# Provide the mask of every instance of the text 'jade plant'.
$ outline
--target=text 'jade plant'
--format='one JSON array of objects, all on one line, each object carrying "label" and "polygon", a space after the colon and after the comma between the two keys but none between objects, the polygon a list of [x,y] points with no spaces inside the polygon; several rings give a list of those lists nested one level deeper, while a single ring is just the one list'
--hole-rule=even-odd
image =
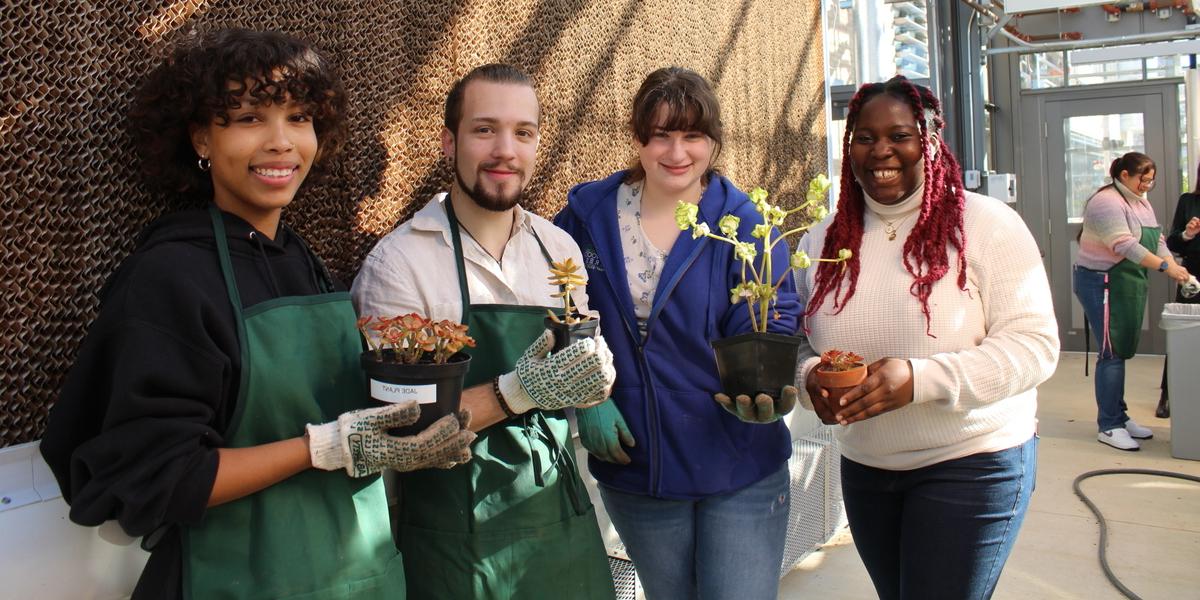
[{"label": "text 'jade plant'", "polygon": [[[755,188],[748,194],[762,220],[754,226],[750,236],[762,240],[763,251],[760,256],[756,242],[739,240],[740,217],[730,214],[721,217],[718,223],[719,233],[714,233],[708,223],[698,222],[699,205],[683,201],[678,202],[675,213],[676,222],[681,230],[691,230],[693,238],[707,237],[733,245],[735,257],[742,262],[742,282],[730,290],[731,303],[747,302],[753,330],[762,333],[767,332],[768,316],[775,316],[772,310],[780,286],[788,275],[786,267],[783,274],[776,279],[772,257],[772,251],[776,245],[789,236],[806,231],[814,224],[827,216],[828,212],[824,204],[831,183],[823,173],[810,180],[804,203],[789,210],[769,203],[767,190]],[[810,258],[805,252],[798,250],[790,255],[789,267],[800,269],[809,267],[814,262],[845,262],[853,255],[849,249],[840,249],[836,258]],[[773,233],[776,228],[782,228],[787,217],[804,210],[811,219],[807,223],[781,233]]]}]

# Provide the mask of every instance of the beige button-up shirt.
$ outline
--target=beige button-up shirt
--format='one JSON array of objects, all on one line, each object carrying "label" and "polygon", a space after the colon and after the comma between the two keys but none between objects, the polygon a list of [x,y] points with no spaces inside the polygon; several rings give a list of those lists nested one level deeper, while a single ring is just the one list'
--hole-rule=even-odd
[{"label": "beige button-up shirt", "polygon": [[[438,195],[409,220],[380,240],[367,257],[351,288],[353,303],[359,315],[391,317],[414,312],[433,319],[461,320],[462,310],[458,276],[447,214],[443,205],[450,197],[444,193]],[[551,296],[559,290],[548,282],[549,266],[534,236],[535,231],[552,259],[557,261],[570,257],[579,265],[584,264],[580,249],[570,236],[545,219],[518,206],[515,210],[516,225],[499,262],[464,231],[460,232],[471,303],[561,307],[561,300]],[[573,300],[583,312],[587,306],[586,290],[579,288],[573,292]]]}]

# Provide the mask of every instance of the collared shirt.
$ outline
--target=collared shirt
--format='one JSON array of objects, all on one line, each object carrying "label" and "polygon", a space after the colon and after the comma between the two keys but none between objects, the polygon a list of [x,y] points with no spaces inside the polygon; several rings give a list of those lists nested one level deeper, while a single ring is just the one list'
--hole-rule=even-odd
[{"label": "collared shirt", "polygon": [[[462,311],[458,274],[448,220],[444,204],[450,197],[442,192],[406,222],[380,240],[367,257],[350,290],[357,314],[390,317],[415,312],[432,319],[461,321]],[[553,296],[559,289],[549,283],[549,266],[538,243],[539,238],[552,259],[557,261],[570,257],[579,265],[583,264],[582,254],[572,238],[545,219],[517,206],[515,210],[515,225],[499,262],[460,227],[460,234],[471,303],[561,307],[561,301]],[[586,290],[581,287],[573,291],[572,299],[583,311],[587,306]]]}]

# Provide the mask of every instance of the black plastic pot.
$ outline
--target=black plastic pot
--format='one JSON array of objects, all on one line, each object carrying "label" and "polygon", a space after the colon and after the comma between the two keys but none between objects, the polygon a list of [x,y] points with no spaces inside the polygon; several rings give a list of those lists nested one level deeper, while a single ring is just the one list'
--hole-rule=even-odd
[{"label": "black plastic pot", "polygon": [[[546,328],[554,334],[554,344],[551,352],[556,352],[566,347],[575,341],[595,337],[600,319],[594,318],[569,325],[565,323],[557,322],[549,317],[545,317],[544,321]],[[576,314],[572,316],[579,319],[583,315]]]},{"label": "black plastic pot", "polygon": [[714,351],[718,370],[724,393],[732,397],[743,394],[753,397],[760,392],[777,398],[784,385],[795,385],[797,356],[802,337],[771,333],[751,332],[709,342]]},{"label": "black plastic pot", "polygon": [[380,361],[372,350],[361,353],[360,361],[368,377],[369,393],[374,403],[382,405],[416,399],[421,405],[421,414],[417,422],[411,425],[390,430],[390,434],[398,436],[416,435],[442,416],[456,412],[459,408],[464,379],[470,365],[471,356],[461,352],[454,354],[444,363],[421,362],[414,364],[404,364],[393,362],[394,350],[383,350],[384,360]]}]

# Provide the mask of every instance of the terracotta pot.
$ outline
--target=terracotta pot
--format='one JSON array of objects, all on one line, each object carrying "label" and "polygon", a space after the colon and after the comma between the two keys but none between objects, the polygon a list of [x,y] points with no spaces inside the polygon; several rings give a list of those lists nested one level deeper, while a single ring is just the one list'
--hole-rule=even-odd
[{"label": "terracotta pot", "polygon": [[[566,347],[575,341],[596,337],[599,319],[593,317],[586,321],[574,323],[569,325],[547,317],[544,320],[546,329],[550,330],[554,336],[554,344],[551,351],[556,352]],[[584,316],[574,312],[573,318],[580,318]]]},{"label": "terracotta pot", "polygon": [[844,371],[827,370],[822,366],[818,366],[815,377],[817,384],[829,391],[829,401],[835,403],[850,389],[860,384],[865,379],[867,374],[866,365],[862,363],[857,363],[851,369]]},{"label": "terracotta pot", "polygon": [[405,364],[394,362],[392,349],[383,350],[383,361],[379,360],[373,351],[366,351],[361,354],[360,361],[368,378],[369,391],[373,404],[380,405],[415,400],[420,404],[421,413],[417,422],[411,425],[389,430],[390,434],[398,436],[416,435],[440,418],[458,411],[465,377],[472,358],[463,351],[450,356],[445,363],[420,362],[413,364]]},{"label": "terracotta pot", "polygon": [[777,398],[785,385],[794,385],[798,347],[803,337],[769,333],[750,332],[734,336],[711,341],[723,392],[732,397],[743,394],[753,397],[760,392]]}]

